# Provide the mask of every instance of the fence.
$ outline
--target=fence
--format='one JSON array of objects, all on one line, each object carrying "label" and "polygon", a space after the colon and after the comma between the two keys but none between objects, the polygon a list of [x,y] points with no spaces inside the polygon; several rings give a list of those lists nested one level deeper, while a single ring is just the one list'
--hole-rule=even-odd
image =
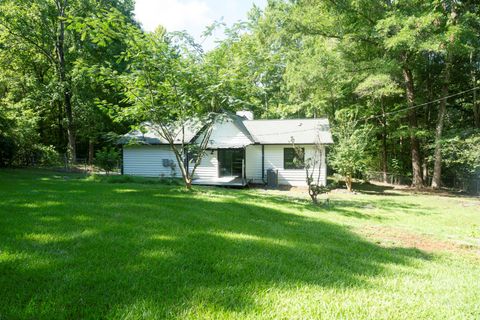
[{"label": "fence", "polygon": [[386,181],[384,181],[384,173],[382,172],[370,171],[365,174],[365,176],[366,180],[370,181],[385,182],[390,184],[399,185],[411,185],[412,183],[412,178],[410,177],[396,174],[388,173],[386,175]]},{"label": "fence", "polygon": [[480,195],[480,178],[474,179],[476,178],[468,179],[461,178],[451,177],[453,178],[448,178],[443,180],[442,183],[444,186],[458,190],[464,191],[468,193],[476,195]]},{"label": "fence", "polygon": [[[442,185],[443,187],[460,191],[475,195],[480,195],[480,178],[461,178],[454,177],[442,179]],[[386,182],[391,184],[400,185],[412,185],[412,178],[407,176],[399,175],[397,174],[387,173],[386,178]],[[365,174],[365,179],[371,181],[384,182],[384,172],[370,171]],[[426,185],[431,185],[431,177],[429,177],[425,180]]]},{"label": "fence", "polygon": [[[104,172],[93,164],[89,164],[88,158],[77,158],[74,162],[70,161],[66,155],[62,155],[60,163],[62,163],[62,167],[58,169],[68,172],[76,172],[88,174],[93,173],[101,173]],[[114,169],[109,174],[120,174],[122,169],[122,161],[118,160],[116,165]]]}]

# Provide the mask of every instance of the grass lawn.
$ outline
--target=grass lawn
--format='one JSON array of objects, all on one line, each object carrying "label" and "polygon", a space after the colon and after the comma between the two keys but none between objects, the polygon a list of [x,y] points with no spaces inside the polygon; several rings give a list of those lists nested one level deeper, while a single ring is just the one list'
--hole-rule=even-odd
[{"label": "grass lawn", "polygon": [[190,319],[332,319],[480,319],[480,200],[476,198],[418,194],[379,188],[355,195],[332,193],[330,207],[315,208],[304,200],[289,196],[284,192],[267,192],[260,190],[237,190],[198,187],[194,192],[186,192],[179,186],[135,183],[114,183],[44,171],[18,170],[1,170],[0,175],[0,319],[148,319],[167,318]]}]

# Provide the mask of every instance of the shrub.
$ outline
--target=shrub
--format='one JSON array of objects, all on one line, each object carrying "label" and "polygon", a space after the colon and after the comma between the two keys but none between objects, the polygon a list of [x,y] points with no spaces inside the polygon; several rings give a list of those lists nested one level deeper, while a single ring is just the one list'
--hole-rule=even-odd
[{"label": "shrub", "polygon": [[42,145],[38,144],[40,145],[35,146],[35,150],[36,156],[38,163],[36,163],[40,166],[47,167],[52,167],[57,166],[61,164],[60,157],[60,156],[53,146],[48,146]]},{"label": "shrub", "polygon": [[6,167],[11,166],[13,162],[16,149],[15,141],[10,137],[8,136],[0,135],[0,167]]},{"label": "shrub", "polygon": [[116,167],[120,157],[119,152],[113,148],[109,148],[105,147],[96,152],[95,164],[100,168],[106,172],[106,174],[108,174]]}]

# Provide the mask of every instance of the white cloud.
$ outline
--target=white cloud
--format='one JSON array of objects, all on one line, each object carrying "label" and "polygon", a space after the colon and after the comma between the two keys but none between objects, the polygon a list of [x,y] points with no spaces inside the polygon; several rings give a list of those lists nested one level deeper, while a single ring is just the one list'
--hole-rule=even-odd
[{"label": "white cloud", "polygon": [[212,37],[205,39],[201,36],[207,26],[211,25],[214,21],[222,18],[225,23],[230,26],[238,20],[246,18],[246,13],[252,6],[254,2],[261,7],[265,7],[267,0],[136,0],[135,11],[136,20],[142,24],[144,30],[149,31],[153,31],[160,25],[164,26],[168,31],[181,31],[186,30],[197,42],[202,44],[205,50],[209,50],[215,47],[215,39],[224,39],[224,35],[221,30],[217,30]]},{"label": "white cloud", "polygon": [[211,16],[211,11],[206,2],[198,0],[188,0],[184,1],[178,0],[136,0],[135,15],[137,20],[140,21],[145,31],[153,31],[159,25],[163,25],[169,31],[180,31],[185,30],[192,32],[194,29],[194,36],[198,36],[204,29],[207,25],[211,24],[214,20]]}]

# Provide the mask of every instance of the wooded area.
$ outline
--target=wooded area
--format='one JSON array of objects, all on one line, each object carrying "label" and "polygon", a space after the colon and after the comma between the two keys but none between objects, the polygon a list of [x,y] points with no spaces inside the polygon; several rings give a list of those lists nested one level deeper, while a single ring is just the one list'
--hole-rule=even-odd
[{"label": "wooded area", "polygon": [[0,166],[49,165],[65,154],[72,161],[79,157],[93,161],[95,150],[105,146],[114,146],[118,137],[146,120],[162,123],[202,116],[221,111],[252,110],[257,118],[295,118],[328,117],[336,142],[329,152],[333,169],[343,174],[362,178],[369,171],[381,171],[384,180],[391,174],[411,177],[413,185],[438,187],[452,179],[478,179],[480,170],[480,105],[477,101],[480,65],[480,5],[477,1],[437,0],[340,0],[292,1],[270,0],[264,10],[253,7],[247,20],[231,26],[216,23],[206,29],[205,37],[220,27],[227,36],[214,50],[206,52],[186,33],[170,33],[160,27],[153,33],[145,33],[133,17],[134,0],[3,0],[0,5]]}]

